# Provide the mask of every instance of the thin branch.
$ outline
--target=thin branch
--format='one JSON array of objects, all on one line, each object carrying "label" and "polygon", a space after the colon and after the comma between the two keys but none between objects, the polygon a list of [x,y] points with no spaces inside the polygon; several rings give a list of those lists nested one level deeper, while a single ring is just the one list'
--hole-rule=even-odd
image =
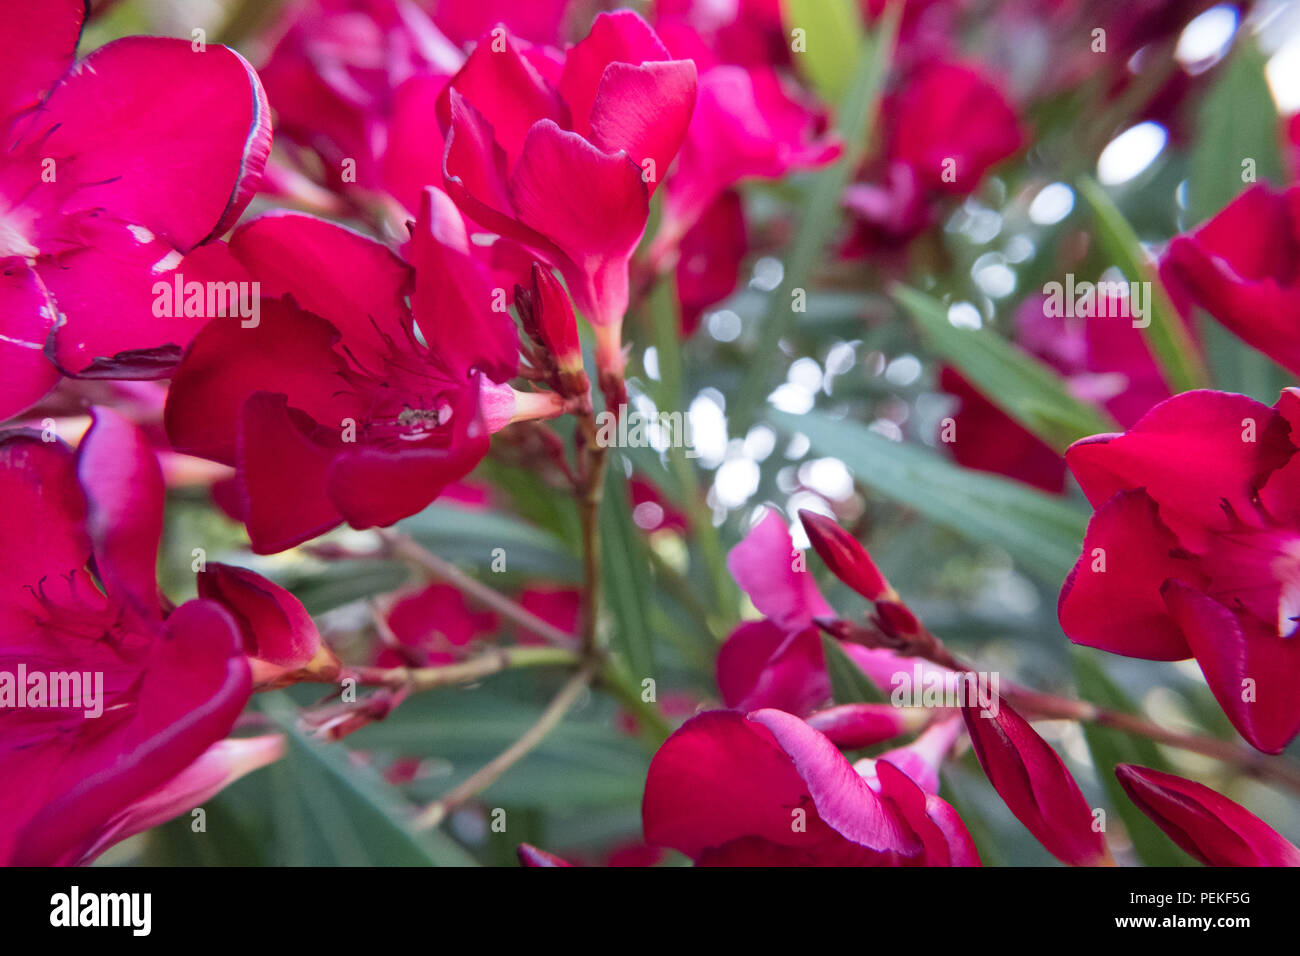
[{"label": "thin branch", "polygon": [[437,827],[449,813],[493,784],[511,767],[529,753],[559,724],[587,687],[596,672],[596,664],[589,662],[568,681],[534,724],[507,749],[437,801],[430,804],[416,816],[412,825],[417,829]]},{"label": "thin branch", "polygon": [[545,666],[576,666],[581,660],[575,652],[561,648],[513,646],[494,650],[458,663],[435,667],[360,667],[352,669],[347,676],[354,676],[363,686],[407,687],[413,692],[472,682],[506,670]]}]

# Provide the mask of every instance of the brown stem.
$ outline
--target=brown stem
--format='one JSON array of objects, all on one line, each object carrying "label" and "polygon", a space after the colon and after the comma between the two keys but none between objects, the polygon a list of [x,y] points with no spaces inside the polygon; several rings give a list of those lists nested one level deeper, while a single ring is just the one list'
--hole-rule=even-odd
[{"label": "brown stem", "polygon": [[603,493],[605,473],[608,461],[607,449],[599,443],[594,417],[590,414],[579,417],[576,438],[579,467],[579,475],[575,488],[582,538],[583,584],[582,594],[583,628],[582,638],[584,650],[590,654],[599,651],[599,627],[601,575],[600,537],[598,524],[599,508]]},{"label": "brown stem", "polygon": [[494,650],[458,663],[435,667],[399,667],[387,668],[364,666],[351,669],[347,676],[354,676],[362,686],[407,687],[414,692],[440,687],[472,682],[509,669],[553,665],[574,666],[581,660],[575,652],[561,648],[541,647],[509,647]]},{"label": "brown stem", "polygon": [[534,614],[516,602],[464,572],[448,561],[436,555],[405,534],[381,528],[379,532],[387,554],[421,569],[433,577],[450,584],[517,625],[537,634],[550,643],[563,648],[573,647],[575,638]]},{"label": "brown stem", "polygon": [[568,681],[531,727],[504,751],[438,800],[428,805],[412,822],[416,829],[430,828],[439,825],[450,812],[492,785],[507,770],[525,756],[544,739],[547,734],[559,724],[587,687],[596,672],[595,662],[589,662]]}]

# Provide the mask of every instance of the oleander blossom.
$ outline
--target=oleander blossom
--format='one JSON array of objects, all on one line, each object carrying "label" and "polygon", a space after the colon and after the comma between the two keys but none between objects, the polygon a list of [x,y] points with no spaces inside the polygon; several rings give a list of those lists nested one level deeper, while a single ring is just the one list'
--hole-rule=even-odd
[{"label": "oleander blossom", "polygon": [[487,452],[490,434],[514,420],[558,415],[564,401],[553,392],[516,392],[507,384],[518,369],[518,336],[508,313],[493,309],[494,293],[462,216],[442,192],[429,187],[403,260],[379,243],[331,223],[301,214],[269,214],[242,225],[231,238],[230,248],[262,285],[263,301],[258,327],[246,329],[238,319],[213,319],[196,338],[176,371],[166,409],[167,432],[176,449],[236,467],[236,506],[257,552],[269,554],[308,540],[344,521],[358,528],[388,525],[419,511],[474,468]]},{"label": "oleander blossom", "polygon": [[1300,610],[1300,462],[1296,454],[1300,425],[1300,390],[1286,389],[1272,408],[1240,395],[1210,391],[1189,391],[1160,403],[1125,433],[1094,436],[1075,443],[1065,455],[1069,466],[1096,511],[1088,526],[1081,557],[1062,587],[1058,608],[1062,628],[1073,641],[1127,656],[1157,660],[1195,658],[1219,704],[1241,735],[1261,751],[1279,753],[1300,729],[1300,698],[1293,689],[1300,678],[1300,645],[1296,639]]},{"label": "oleander blossom", "polygon": [[558,57],[497,30],[485,34],[446,89],[438,111],[446,136],[444,187],[469,218],[484,229],[519,243],[564,274],[571,296],[597,331],[599,368],[622,371],[620,329],[629,298],[628,262],[645,229],[650,199],[685,138],[696,97],[696,65],[690,60],[675,60],[647,24],[633,11],[598,14],[588,36]]},{"label": "oleander blossom", "polygon": [[[224,740],[250,695],[256,653],[304,662],[320,654],[319,636],[302,613],[291,636],[282,629],[247,631],[251,618],[219,600],[200,597],[175,607],[160,595],[154,573],[162,527],[163,476],[146,438],[135,426],[112,411],[97,408],[92,426],[76,452],[27,430],[0,433],[0,483],[7,506],[0,533],[0,671],[101,675],[103,696],[91,712],[56,698],[39,707],[0,706],[0,770],[7,780],[23,782],[0,790],[0,862],[9,865],[83,864],[116,841],[186,811],[244,773],[275,759],[283,750],[279,738]],[[244,584],[276,587],[245,571]]]},{"label": "oleander blossom", "polygon": [[152,309],[154,283],[177,272],[192,280],[237,278],[218,238],[237,220],[257,187],[271,142],[269,111],[257,75],[240,55],[222,46],[196,47],[187,40],[132,36],[109,43],[77,63],[75,55],[85,9],[82,0],[40,2],[0,1],[0,56],[6,65],[0,84],[0,125],[6,134],[0,158],[0,355],[6,371],[0,386],[0,420],[24,410],[56,385],[60,376],[164,377],[200,324],[182,317],[159,322]]}]

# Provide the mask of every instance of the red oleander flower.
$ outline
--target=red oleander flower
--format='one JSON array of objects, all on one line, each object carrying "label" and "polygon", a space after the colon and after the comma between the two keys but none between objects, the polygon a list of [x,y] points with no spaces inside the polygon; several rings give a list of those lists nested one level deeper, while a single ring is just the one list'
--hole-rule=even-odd
[{"label": "red oleander flower", "polygon": [[1093,813],[1073,777],[1055,752],[1030,725],[1003,700],[997,702],[996,712],[982,710],[977,706],[963,706],[963,715],[976,754],[990,782],[1012,812],[1045,848],[1061,861],[1076,866],[1112,865],[1112,861],[1103,832],[1094,826]]},{"label": "red oleander flower", "polygon": [[998,87],[974,67],[940,60],[926,60],[907,73],[899,90],[882,106],[882,116],[887,118],[885,157],[865,180],[848,188],[844,203],[859,218],[859,233],[850,249],[885,249],[910,239],[933,222],[935,201],[944,196],[964,196],[974,192],[990,168],[1020,150],[1026,135],[1014,110]]},{"label": "red oleander flower", "polygon": [[1295,333],[1295,316],[1300,310],[1300,186],[1278,192],[1261,183],[1247,189],[1210,220],[1190,234],[1173,238],[1161,262],[1161,274],[1173,293],[1196,303],[1241,339],[1295,373],[1300,373],[1300,344]]},{"label": "red oleander flower", "polygon": [[730,296],[739,282],[742,263],[749,250],[746,224],[742,199],[736,190],[727,190],[718,196],[681,238],[677,245],[675,275],[677,297],[680,304],[680,328],[683,338],[694,334],[705,311]]},{"label": "red oleander flower", "polygon": [[1293,691],[1300,674],[1300,645],[1295,638],[1300,610],[1300,458],[1296,458],[1300,392],[1288,388],[1272,409],[1241,395],[1207,391],[1188,392],[1163,401],[1126,432],[1082,439],[1067,451],[1067,462],[1096,511],[1089,525],[1081,557],[1062,587],[1058,609],[1062,628],[1073,641],[1132,657],[1160,660],[1195,658],[1218,702],[1240,734],[1261,751],[1279,753],[1300,729],[1300,697]]},{"label": "red oleander flower", "polygon": [[[9,507],[0,523],[0,767],[6,779],[22,783],[0,789],[0,862],[11,865],[83,864],[113,843],[194,806],[240,775],[275,758],[282,751],[279,739],[223,740],[249,698],[251,675],[265,662],[247,658],[253,653],[295,664],[320,656],[319,637],[295,600],[249,572],[237,572],[237,585],[174,607],[160,596],[154,573],[162,527],[163,484],[160,469],[144,434],[117,413],[97,408],[94,423],[76,452],[24,429],[0,434],[0,488]],[[252,589],[271,596],[293,625],[277,627],[235,592]]]},{"label": "red oleander flower", "polygon": [[428,189],[404,261],[379,243],[330,223],[299,214],[271,214],[240,226],[229,247],[262,285],[262,312],[255,328],[235,319],[213,319],[195,339],[175,373],[164,418],[175,449],[235,466],[241,514],[256,552],[272,553],[305,541],[344,521],[358,528],[386,525],[424,509],[448,485],[464,477],[486,454],[490,434],[515,419],[559,415],[563,401],[552,392],[515,393],[507,384],[519,365],[517,335],[508,313],[492,308],[495,296],[460,214],[441,191]]},{"label": "red oleander flower", "polygon": [[472,642],[481,635],[494,633],[498,625],[496,616],[489,612],[474,611],[469,607],[460,591],[448,585],[433,584],[402,595],[394,602],[385,615],[388,634],[384,636],[391,640],[379,653],[376,664],[386,667],[409,666],[438,666],[453,663],[470,653]]},{"label": "red oleander flower", "polygon": [[851,764],[827,737],[796,716],[767,708],[745,714],[734,711],[708,711],[690,719],[665,742],[650,764],[642,810],[646,842],[679,850],[700,865],[744,866],[748,865],[979,866],[978,856],[967,830],[953,808],[937,796],[937,762],[952,740],[957,724],[939,725],[913,746]]},{"label": "red oleander flower", "polygon": [[195,48],[189,41],[133,36],[105,45],[79,63],[74,58],[86,5],[80,0],[54,0],[40,4],[2,0],[0,14],[5,24],[0,50],[6,68],[0,84],[0,123],[6,134],[0,157],[0,354],[6,371],[0,387],[0,420],[33,404],[66,374],[121,377],[163,377],[199,325],[182,317],[160,323],[153,311],[154,283],[180,271],[190,279],[225,278],[231,266],[217,238],[235,222],[256,189],[270,145],[269,113],[259,81],[242,56],[222,46]]},{"label": "red oleander flower", "polygon": [[651,194],[666,173],[686,134],[696,96],[696,67],[690,60],[674,60],[646,23],[630,10],[598,15],[588,37],[568,49],[562,62],[503,33],[485,35],[451,83],[439,108],[447,139],[444,167],[446,189],[467,215],[483,228],[526,246],[534,255],[562,271],[573,298],[598,332],[598,363],[602,369],[622,369],[619,329],[628,303],[628,261],[645,228]]},{"label": "red oleander flower", "polygon": [[1116,775],[1130,799],[1176,843],[1199,861],[1208,866],[1300,866],[1300,850],[1245,808],[1203,785],[1171,774],[1129,764],[1118,764],[1115,769]]}]

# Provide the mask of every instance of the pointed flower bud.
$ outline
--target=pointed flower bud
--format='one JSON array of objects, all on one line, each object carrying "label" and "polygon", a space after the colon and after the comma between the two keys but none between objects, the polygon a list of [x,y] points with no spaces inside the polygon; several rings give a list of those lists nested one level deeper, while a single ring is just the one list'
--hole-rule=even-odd
[{"label": "pointed flower bud", "polygon": [[1012,812],[1047,850],[1060,860],[1071,865],[1113,865],[1103,834],[1094,829],[1092,812],[1074,779],[1055,752],[1032,727],[1002,699],[995,713],[981,711],[978,706],[963,705],[963,715],[977,756],[990,782]]},{"label": "pointed flower bud", "polygon": [[1178,845],[1202,863],[1212,866],[1300,866],[1300,850],[1245,808],[1203,785],[1177,776],[1134,765],[1122,764],[1115,767],[1116,775],[1130,799]]},{"label": "pointed flower bud", "polygon": [[814,549],[834,574],[847,585],[869,600],[897,600],[898,596],[862,545],[831,518],[803,509],[798,515]]},{"label": "pointed flower bud", "polygon": [[516,303],[525,332],[541,346],[558,371],[558,377],[555,386],[563,396],[586,396],[591,385],[584,369],[576,318],[571,300],[561,284],[551,271],[535,261],[532,267],[531,290],[516,286]]}]

